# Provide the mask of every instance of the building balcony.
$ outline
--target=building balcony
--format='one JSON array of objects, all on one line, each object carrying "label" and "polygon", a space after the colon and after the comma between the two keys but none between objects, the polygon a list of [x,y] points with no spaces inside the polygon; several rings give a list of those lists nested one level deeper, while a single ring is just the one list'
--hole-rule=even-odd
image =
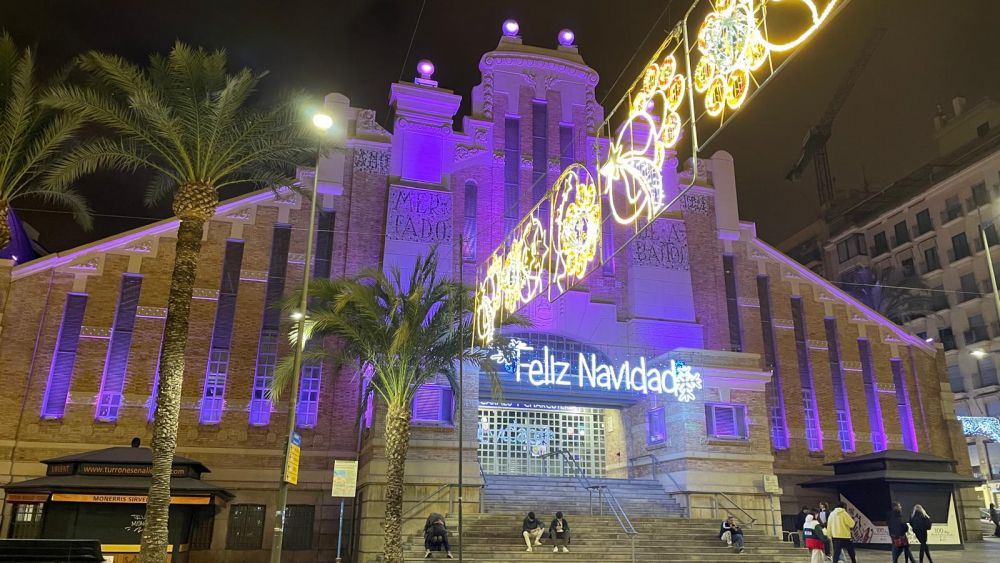
[{"label": "building balcony", "polygon": [[987,341],[994,337],[1000,336],[1000,332],[998,323],[994,322],[987,325],[979,325],[971,327],[963,333],[964,342],[966,346],[981,342]]},{"label": "building balcony", "polygon": [[933,233],[935,229],[932,224],[921,225],[919,222],[916,226],[911,227],[911,238],[916,240],[928,234]]},{"label": "building balcony", "polygon": [[954,247],[947,251],[948,261],[950,263],[972,256],[970,248],[966,245],[967,246]]},{"label": "building balcony", "polygon": [[940,217],[942,226],[946,225],[959,218],[964,217],[964,212],[960,204],[948,208],[940,213]]},{"label": "building balcony", "polygon": [[918,264],[918,268],[921,275],[926,275],[941,270],[940,260],[935,260],[930,262],[921,262]]}]

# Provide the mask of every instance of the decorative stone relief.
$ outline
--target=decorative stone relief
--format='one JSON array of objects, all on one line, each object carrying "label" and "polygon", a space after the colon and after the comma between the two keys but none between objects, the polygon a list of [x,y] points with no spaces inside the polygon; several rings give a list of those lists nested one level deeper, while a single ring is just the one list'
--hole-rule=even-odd
[{"label": "decorative stone relief", "polygon": [[134,242],[125,248],[126,252],[147,253],[152,252],[153,240],[149,238],[145,238]]},{"label": "decorative stone relief", "polygon": [[862,371],[862,365],[860,361],[842,361],[841,364],[844,370],[849,371],[854,371],[858,372]]},{"label": "decorative stone relief", "polygon": [[356,125],[356,131],[361,134],[365,134],[378,136],[389,137],[390,133],[379,125],[376,120],[376,111],[369,109],[363,109],[358,114]]},{"label": "decorative stone relief", "polygon": [[240,273],[240,281],[257,282],[267,282],[267,271],[249,270],[243,269]]},{"label": "decorative stone relief", "polygon": [[167,309],[164,307],[150,307],[138,306],[136,312],[136,316],[144,318],[166,318],[167,314]]},{"label": "decorative stone relief", "polygon": [[219,295],[219,290],[215,289],[199,288],[194,288],[192,295],[193,299],[210,300],[217,300]]},{"label": "decorative stone relief", "polygon": [[97,271],[99,267],[99,258],[95,257],[88,260],[81,261],[73,264],[68,267],[72,270],[83,271]]},{"label": "decorative stone relief", "polygon": [[596,130],[596,105],[594,88],[588,86],[586,95],[587,99],[585,110],[586,114],[586,122],[588,134],[594,134]]},{"label": "decorative stone relief", "polygon": [[485,118],[492,119],[494,107],[494,80],[492,72],[483,72],[482,89],[482,94],[483,104],[482,111]]},{"label": "decorative stone relief", "polygon": [[246,207],[235,211],[225,216],[230,219],[242,221],[249,221],[252,216],[252,211],[250,207]]},{"label": "decorative stone relief", "polygon": [[702,215],[709,215],[711,211],[711,205],[712,201],[710,196],[703,194],[690,194],[690,193],[682,197],[681,202],[682,209],[691,213]]},{"label": "decorative stone relief", "polygon": [[561,160],[556,157],[550,157],[548,160],[548,168],[549,172],[555,172],[557,173],[561,171]]},{"label": "decorative stone relief", "polygon": [[787,330],[794,330],[794,322],[790,319],[782,319],[775,318],[773,321],[773,325],[776,329]]},{"label": "decorative stone relief", "polygon": [[82,338],[89,338],[108,339],[111,335],[111,327],[82,326],[80,334]]},{"label": "decorative stone relief", "polygon": [[504,149],[494,149],[493,156],[494,164],[500,166],[504,164]]},{"label": "decorative stone relief", "polygon": [[487,144],[487,130],[484,128],[476,128],[473,136],[475,144],[483,146]]},{"label": "decorative stone relief", "polygon": [[539,71],[546,71],[580,79],[590,86],[596,85],[598,81],[598,76],[596,72],[581,65],[574,65],[548,59],[540,59],[533,56],[513,53],[494,53],[483,56],[482,63],[483,69],[499,66],[515,66],[521,69],[527,69]]},{"label": "decorative stone relief", "polygon": [[361,148],[355,150],[354,163],[354,170],[372,174],[387,175],[389,170],[390,155],[388,151],[372,150]]},{"label": "decorative stone relief", "polygon": [[434,125],[420,122],[412,121],[405,118],[400,118],[395,122],[398,128],[438,136],[445,136],[452,132],[451,126],[447,124]]},{"label": "decorative stone relief", "polygon": [[288,253],[288,264],[305,264],[305,255],[302,253]]},{"label": "decorative stone relief", "polygon": [[759,308],[760,304],[758,298],[739,297],[737,301],[738,302],[738,306],[742,307]]},{"label": "decorative stone relief", "polygon": [[295,205],[295,193],[292,189],[285,186],[282,186],[275,190],[273,198],[274,202],[281,205]]},{"label": "decorative stone relief", "polygon": [[390,191],[388,205],[387,238],[394,240],[428,243],[448,242],[452,240],[452,202],[450,193],[415,189],[393,186]]},{"label": "decorative stone relief", "polygon": [[530,155],[522,155],[520,162],[520,168],[524,170],[528,170],[533,168],[533,160]]},{"label": "decorative stone relief", "polygon": [[631,262],[637,266],[648,266],[671,270],[689,270],[690,268],[686,230],[683,223],[671,221],[657,220],[640,233],[630,244]]},{"label": "decorative stone relief", "polygon": [[814,350],[828,350],[828,345],[827,341],[823,340],[807,340],[807,347]]}]

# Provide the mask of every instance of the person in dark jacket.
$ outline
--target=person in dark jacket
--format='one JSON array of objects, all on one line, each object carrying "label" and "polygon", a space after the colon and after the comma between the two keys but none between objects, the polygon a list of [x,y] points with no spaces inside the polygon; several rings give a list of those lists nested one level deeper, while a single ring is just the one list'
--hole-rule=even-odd
[{"label": "person in dark jacket", "polygon": [[921,505],[918,504],[914,506],[909,523],[914,534],[920,543],[919,557],[920,563],[923,563],[925,554],[926,554],[929,563],[933,563],[930,553],[928,543],[928,532],[932,526],[929,516]]},{"label": "person in dark jacket", "polygon": [[445,550],[449,559],[453,558],[448,539],[448,532],[444,517],[438,513],[431,513],[426,520],[424,529],[425,539],[425,558],[430,558],[433,551]]},{"label": "person in dark jacket", "polygon": [[797,514],[796,519],[795,529],[797,533],[802,546],[804,547],[804,543],[803,531],[804,527],[807,517],[810,513],[810,509],[806,506],[802,506],[801,511]]},{"label": "person in dark jacket", "polygon": [[905,554],[905,563],[916,563],[909,548],[907,534],[910,528],[904,520],[904,516],[902,512],[902,507],[900,503],[894,503],[892,509],[887,516],[887,525],[889,534],[892,540],[892,559],[893,563],[897,563],[900,554]]},{"label": "person in dark jacket", "polygon": [[532,545],[537,546],[541,546],[540,539],[544,532],[544,526],[542,522],[537,519],[534,512],[529,512],[523,521],[522,528],[522,535],[527,547],[526,552],[533,552]]},{"label": "person in dark jacket", "polygon": [[744,552],[744,545],[743,530],[736,524],[734,516],[730,515],[726,520],[722,522],[719,536],[721,540],[726,542],[729,547],[735,547],[740,553]]},{"label": "person in dark jacket", "polygon": [[564,517],[562,512],[558,511],[551,523],[549,530],[549,534],[554,543],[553,552],[558,552],[561,545],[563,552],[569,552],[567,545],[570,543],[570,528],[568,522]]},{"label": "person in dark jacket", "polygon": [[996,537],[1000,537],[1000,510],[997,509],[994,504],[991,503],[990,506],[990,513],[989,513],[991,521],[993,522],[995,527],[994,534],[992,534]]}]

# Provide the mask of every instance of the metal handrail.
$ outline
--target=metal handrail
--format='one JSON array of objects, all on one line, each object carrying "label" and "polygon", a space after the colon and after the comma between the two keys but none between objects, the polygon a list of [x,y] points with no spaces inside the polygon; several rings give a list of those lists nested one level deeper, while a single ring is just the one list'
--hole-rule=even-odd
[{"label": "metal handrail", "polygon": [[568,450],[560,449],[539,457],[553,457],[558,456],[562,458],[564,462],[569,463],[577,480],[582,487],[588,490],[591,496],[591,513],[593,517],[593,507],[592,503],[594,491],[598,493],[599,503],[602,516],[605,503],[606,502],[609,510],[616,519],[623,531],[629,538],[631,546],[631,562],[635,563],[635,539],[638,533],[621,504],[607,485],[592,485],[583,468]]},{"label": "metal handrail", "polygon": [[726,494],[721,492],[717,492],[713,494],[716,497],[720,497],[720,496],[730,503],[735,509],[743,513],[749,520],[747,523],[747,527],[751,527],[757,522],[756,518],[752,517],[748,512],[741,507],[730,497]]},{"label": "metal handrail", "polygon": [[[629,459],[629,465],[634,469],[634,464],[631,462],[647,457],[652,460],[654,475],[656,475],[656,468],[663,462],[660,460],[652,453],[648,453]],[[663,473],[671,482],[675,487],[677,493],[685,493],[687,492],[676,480],[670,472]],[[689,499],[684,508],[685,516],[690,518],[691,511]]]}]

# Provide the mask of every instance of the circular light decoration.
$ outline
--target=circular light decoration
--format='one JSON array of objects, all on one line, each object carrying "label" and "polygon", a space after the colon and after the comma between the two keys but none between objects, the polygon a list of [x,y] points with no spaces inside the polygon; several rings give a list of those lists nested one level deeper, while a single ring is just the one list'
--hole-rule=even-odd
[{"label": "circular light decoration", "polygon": [[558,38],[559,44],[563,46],[572,46],[575,39],[575,35],[573,31],[569,29],[562,29],[559,33]]},{"label": "circular light decoration", "polygon": [[537,216],[532,216],[527,223],[522,226],[519,233],[510,244],[505,255],[501,289],[504,309],[509,313],[514,313],[521,305],[529,302],[541,292],[543,284],[543,274],[546,268],[549,251],[547,240],[548,234]]},{"label": "circular light decoration", "polygon": [[504,36],[510,37],[514,37],[518,36],[519,30],[519,25],[517,21],[513,19],[509,19],[504,21],[502,25],[502,31]]},{"label": "circular light decoration", "polygon": [[426,79],[430,79],[435,71],[435,66],[430,60],[424,59],[418,62],[417,66],[417,70],[421,78]]},{"label": "circular light decoration", "polygon": [[719,116],[726,107],[734,111],[741,106],[749,93],[753,72],[761,68],[771,52],[782,52],[790,50],[805,41],[830,15],[838,0],[829,0],[821,13],[813,0],[798,0],[809,11],[811,24],[807,29],[786,43],[771,43],[765,35],[763,9],[755,6],[758,0],[715,0],[713,11],[707,14],[699,29],[697,39],[697,49],[702,55],[696,66],[692,77],[694,89],[704,95],[705,112],[713,117]]},{"label": "circular light decoration", "polygon": [[556,209],[554,219],[554,254],[557,259],[557,268],[554,276],[558,287],[562,290],[573,282],[583,278],[597,256],[601,235],[601,198],[594,180],[583,166],[576,164],[566,169],[556,183]]}]

